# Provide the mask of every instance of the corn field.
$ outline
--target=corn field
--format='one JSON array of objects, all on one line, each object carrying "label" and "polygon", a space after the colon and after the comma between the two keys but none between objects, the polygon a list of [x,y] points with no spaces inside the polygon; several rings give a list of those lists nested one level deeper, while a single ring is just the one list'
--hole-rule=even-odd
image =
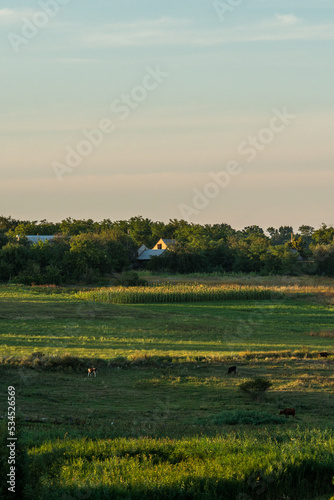
[{"label": "corn field", "polygon": [[80,299],[119,304],[168,303],[202,302],[219,301],[248,300],[269,300],[279,295],[279,293],[264,287],[256,287],[225,285],[208,286],[201,284],[177,284],[175,285],[165,284],[159,285],[151,285],[140,287],[123,287],[123,286],[107,288],[102,288],[89,291],[82,291],[75,294]]}]

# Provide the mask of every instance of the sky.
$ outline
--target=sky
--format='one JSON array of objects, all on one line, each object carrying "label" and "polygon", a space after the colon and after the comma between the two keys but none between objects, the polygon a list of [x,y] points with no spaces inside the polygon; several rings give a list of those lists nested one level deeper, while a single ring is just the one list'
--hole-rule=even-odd
[{"label": "sky", "polygon": [[1,93],[0,138],[0,214],[18,219],[59,221],[67,217],[120,220],[139,215],[155,220],[183,219],[200,224],[228,223],[237,230],[249,225],[269,226],[292,225],[296,231],[303,223],[318,228],[323,223],[334,225],[333,112],[334,64],[334,0],[115,0],[0,0],[0,87]]}]

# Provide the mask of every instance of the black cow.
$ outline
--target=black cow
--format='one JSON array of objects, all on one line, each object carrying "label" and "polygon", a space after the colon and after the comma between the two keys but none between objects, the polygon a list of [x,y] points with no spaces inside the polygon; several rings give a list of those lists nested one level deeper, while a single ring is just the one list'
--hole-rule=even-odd
[{"label": "black cow", "polygon": [[280,411],[279,414],[279,415],[284,414],[287,418],[289,415],[293,415],[291,416],[295,417],[295,409],[293,408],[287,408],[285,409]]}]

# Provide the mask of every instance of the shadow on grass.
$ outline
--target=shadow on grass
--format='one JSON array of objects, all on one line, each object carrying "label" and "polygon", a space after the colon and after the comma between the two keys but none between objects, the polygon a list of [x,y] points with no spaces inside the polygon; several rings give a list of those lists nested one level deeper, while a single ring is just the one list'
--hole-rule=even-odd
[{"label": "shadow on grass", "polygon": [[24,491],[24,499],[29,500],[71,500],[90,500],[107,500],[111,499],[142,500],[167,500],[171,499],[218,500],[224,499],[229,500],[275,500],[283,498],[298,500],[305,500],[313,498],[320,494],[331,493],[331,480],[333,473],[333,467],[326,467],[312,460],[305,460],[298,465],[288,465],[281,471],[268,474],[259,469],[254,470],[241,479],[232,479],[222,478],[218,475],[212,475],[208,477],[201,475],[189,474],[177,479],[166,475],[161,482],[170,484],[158,484],[158,480],[154,481],[151,476],[146,480],[142,477],[128,479],[120,478],[121,484],[109,484],[98,486],[61,486],[54,477],[52,484],[43,484],[35,483],[27,484]]}]

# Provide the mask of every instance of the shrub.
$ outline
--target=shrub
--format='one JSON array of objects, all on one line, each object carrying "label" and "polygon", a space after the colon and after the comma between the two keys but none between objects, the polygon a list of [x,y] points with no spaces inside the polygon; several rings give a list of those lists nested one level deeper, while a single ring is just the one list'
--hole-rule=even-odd
[{"label": "shrub", "polygon": [[265,392],[268,388],[272,386],[271,382],[265,379],[261,378],[258,378],[244,382],[239,385],[240,390],[247,393],[253,397],[258,397]]}]

